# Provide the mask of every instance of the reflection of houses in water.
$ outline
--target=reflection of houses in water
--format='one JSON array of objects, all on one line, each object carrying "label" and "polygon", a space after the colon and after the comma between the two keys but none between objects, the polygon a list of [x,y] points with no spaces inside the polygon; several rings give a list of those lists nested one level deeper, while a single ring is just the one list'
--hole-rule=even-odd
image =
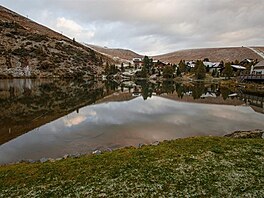
[{"label": "reflection of houses in water", "polygon": [[216,94],[211,92],[207,92],[203,94],[199,97],[203,99],[208,98],[216,98]]},{"label": "reflection of houses in water", "polygon": [[262,113],[264,113],[264,97],[262,96],[258,96],[245,93],[238,93],[238,96],[245,101],[246,104],[251,106],[255,111]]}]

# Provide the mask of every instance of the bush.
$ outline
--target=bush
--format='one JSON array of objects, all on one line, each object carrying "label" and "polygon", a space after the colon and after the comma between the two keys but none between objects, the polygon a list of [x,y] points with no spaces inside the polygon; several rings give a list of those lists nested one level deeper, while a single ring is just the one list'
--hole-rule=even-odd
[{"label": "bush", "polygon": [[49,61],[44,61],[40,63],[39,69],[42,70],[50,70],[55,68],[55,65],[53,64]]},{"label": "bush", "polygon": [[21,56],[25,56],[29,55],[30,51],[22,47],[18,48],[12,51],[13,56],[14,55]]},{"label": "bush", "polygon": [[30,40],[37,42],[46,41],[48,41],[49,40],[47,36],[46,35],[36,34],[32,34],[28,36],[27,39]]}]

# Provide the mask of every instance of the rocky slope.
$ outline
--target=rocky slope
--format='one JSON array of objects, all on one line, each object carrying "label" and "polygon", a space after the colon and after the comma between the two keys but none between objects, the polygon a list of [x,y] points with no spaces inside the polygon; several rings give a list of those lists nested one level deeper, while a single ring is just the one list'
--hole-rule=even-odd
[{"label": "rocky slope", "polygon": [[82,76],[91,77],[102,72],[102,66],[106,61],[110,62],[114,60],[94,51],[88,47],[83,45],[56,32],[32,21],[5,8],[0,6],[0,55],[0,78],[27,77],[78,77]]},{"label": "rocky slope", "polygon": [[[155,56],[153,57],[156,59],[167,62],[174,63],[178,64],[180,60],[195,60],[200,59],[209,58],[210,61],[219,61],[223,60],[225,62],[229,62],[234,61],[236,60],[241,61],[247,58],[254,59],[262,60],[263,58],[248,48],[244,47],[233,47],[231,48],[212,48],[196,49],[182,50],[166,54]],[[260,50],[264,49],[261,47],[256,48]]]}]

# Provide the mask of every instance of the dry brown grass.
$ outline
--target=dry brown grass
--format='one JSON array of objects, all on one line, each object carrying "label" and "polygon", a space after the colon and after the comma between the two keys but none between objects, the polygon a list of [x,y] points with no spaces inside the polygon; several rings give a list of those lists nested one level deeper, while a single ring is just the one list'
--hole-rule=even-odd
[{"label": "dry brown grass", "polygon": [[107,48],[102,47],[88,44],[88,46],[97,51],[101,53],[106,54],[112,57],[117,57],[121,59],[130,60],[132,60],[134,58],[138,58],[143,57],[143,56],[136,53],[130,50],[125,49],[121,49]]},{"label": "dry brown grass", "polygon": [[[230,48],[212,48],[196,49],[182,50],[162,55],[156,56],[154,58],[159,60],[178,64],[180,60],[196,60],[200,59],[209,58],[210,61],[219,61],[223,60],[225,62],[229,62],[234,61],[236,60],[241,61],[246,58],[248,58],[262,60],[262,58],[251,50],[247,48],[243,47],[234,47]],[[264,47],[259,47],[263,49]]]}]

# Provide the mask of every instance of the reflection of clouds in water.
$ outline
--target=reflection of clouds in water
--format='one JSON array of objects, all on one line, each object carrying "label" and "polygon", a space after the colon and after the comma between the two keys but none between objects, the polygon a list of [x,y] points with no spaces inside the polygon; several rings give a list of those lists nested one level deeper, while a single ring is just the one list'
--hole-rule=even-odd
[{"label": "reflection of clouds in water", "polygon": [[[255,113],[250,107],[246,107],[242,106],[238,107],[230,106],[223,106],[219,108],[213,108],[210,114],[211,115],[218,118],[224,118],[230,120],[238,121],[242,121],[246,119],[247,119],[249,113]],[[238,112],[235,114],[234,115],[234,110]],[[252,116],[254,116],[253,114]]]},{"label": "reflection of clouds in water", "polygon": [[[154,117],[161,114],[163,114],[165,111],[167,115],[168,112],[175,112],[175,106],[173,110],[172,106],[176,104],[174,103],[176,102],[165,99],[158,97],[153,97],[145,101],[141,98],[137,98],[129,101],[105,103],[86,107],[83,110],[84,112],[89,111],[96,111],[97,115],[97,123],[104,124],[123,124],[130,123],[134,121],[150,121],[156,118]],[[180,105],[175,105],[179,108],[184,108]]]},{"label": "reflection of clouds in water", "polygon": [[177,125],[185,125],[191,122],[190,118],[189,120],[187,116],[181,115],[171,115],[169,116],[165,116],[161,119],[164,123],[165,122]]},{"label": "reflection of clouds in water", "polygon": [[94,148],[107,147],[114,148],[129,145],[136,145],[140,143],[150,143],[157,140],[171,139],[199,135],[222,135],[235,130],[248,130],[254,128],[263,128],[263,115],[256,113],[248,107],[219,105],[213,105],[192,103],[178,102],[155,96],[145,102],[142,98],[137,98],[129,101],[121,102],[112,102],[87,106],[79,110],[79,113],[74,112],[64,117],[40,127],[37,133],[27,133],[0,147],[0,156],[7,156],[6,161],[10,161],[23,158],[38,158],[44,156],[60,156],[66,153],[86,152]]},{"label": "reflection of clouds in water", "polygon": [[88,110],[90,111],[86,111],[82,113],[78,114],[73,113],[68,116],[63,118],[63,120],[64,126],[69,127],[70,127],[81,124],[83,122],[86,120],[89,121],[95,121],[97,117],[97,115],[96,111],[92,110]]},{"label": "reflection of clouds in water", "polygon": [[69,127],[80,124],[81,123],[86,119],[86,117],[79,115],[81,116],[77,116],[73,118],[69,119],[65,119],[63,120],[65,125],[65,126]]}]

